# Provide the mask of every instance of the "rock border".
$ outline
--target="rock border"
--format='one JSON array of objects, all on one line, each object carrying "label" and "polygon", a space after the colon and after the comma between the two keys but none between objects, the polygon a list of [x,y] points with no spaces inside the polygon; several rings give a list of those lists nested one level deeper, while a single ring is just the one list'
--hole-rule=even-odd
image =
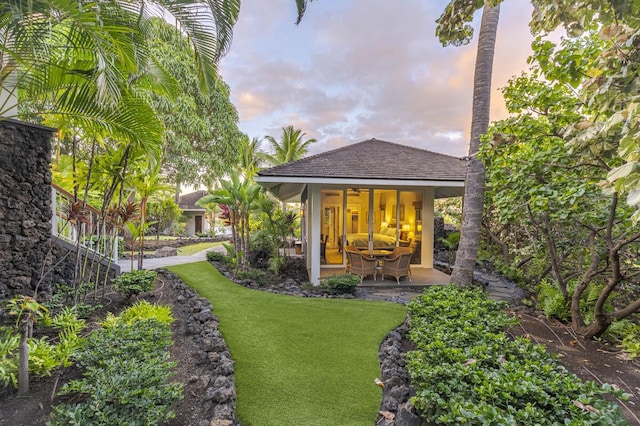
[{"label": "rock border", "polygon": [[198,394],[202,395],[201,413],[198,417],[202,419],[196,426],[232,426],[237,425],[236,416],[236,392],[234,376],[234,362],[226,343],[219,329],[219,318],[213,314],[211,303],[182,281],[178,275],[163,269],[158,269],[158,277],[179,294],[176,298],[173,309],[179,309],[188,314],[186,322],[177,325],[177,332],[182,333],[190,338],[194,349],[193,356],[197,365],[206,365],[207,374],[200,376],[193,376],[188,379],[189,384],[195,384]]},{"label": "rock border", "polygon": [[406,352],[405,345],[409,343],[406,337],[409,326],[409,320],[407,316],[403,324],[390,332],[380,345],[378,356],[382,378],[383,391],[379,414],[376,425],[393,426],[420,426],[423,422],[422,418],[416,413],[410,401],[415,392],[410,385],[410,378],[406,366],[405,354]]}]

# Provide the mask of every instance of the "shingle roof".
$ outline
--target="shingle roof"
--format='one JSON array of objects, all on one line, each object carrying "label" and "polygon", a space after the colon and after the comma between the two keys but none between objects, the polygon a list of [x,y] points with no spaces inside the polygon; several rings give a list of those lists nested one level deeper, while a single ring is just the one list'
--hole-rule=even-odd
[{"label": "shingle roof", "polygon": [[181,209],[186,210],[205,210],[205,208],[200,206],[194,205],[198,200],[207,194],[207,190],[201,190],[180,196],[178,204]]},{"label": "shingle roof", "polygon": [[289,163],[260,171],[258,176],[352,178],[357,179],[421,180],[456,181],[464,181],[467,162],[456,157],[373,138],[333,150],[308,157]]}]

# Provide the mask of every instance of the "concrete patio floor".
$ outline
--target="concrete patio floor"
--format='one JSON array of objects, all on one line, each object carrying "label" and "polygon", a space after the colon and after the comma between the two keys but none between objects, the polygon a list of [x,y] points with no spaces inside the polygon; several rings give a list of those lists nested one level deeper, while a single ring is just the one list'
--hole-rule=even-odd
[{"label": "concrete patio floor", "polygon": [[[394,277],[387,276],[382,280],[380,271],[375,280],[371,277],[366,277],[360,285],[360,287],[387,288],[422,288],[435,285],[447,285],[450,279],[449,275],[436,269],[426,268],[412,267],[410,280],[405,277],[401,278],[399,285]],[[321,267],[321,278],[332,275],[336,275],[344,273],[344,267],[326,266]]]}]

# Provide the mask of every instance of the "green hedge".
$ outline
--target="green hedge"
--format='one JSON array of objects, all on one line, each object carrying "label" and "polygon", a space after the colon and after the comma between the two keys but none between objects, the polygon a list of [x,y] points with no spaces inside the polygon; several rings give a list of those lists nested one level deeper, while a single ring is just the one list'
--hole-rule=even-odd
[{"label": "green hedge", "polygon": [[353,294],[356,292],[358,284],[360,284],[361,280],[359,276],[347,273],[338,275],[329,276],[321,280],[321,286],[328,294]]},{"label": "green hedge", "polygon": [[627,425],[617,405],[602,398],[604,394],[614,394],[623,399],[627,396],[605,384],[601,387],[592,382],[583,382],[558,363],[556,358],[547,353],[543,345],[534,345],[522,337],[511,341],[502,330],[518,321],[501,312],[507,305],[489,300],[481,290],[449,286],[430,288],[409,304],[410,327],[409,336],[417,348],[407,354],[407,367],[416,393],[411,402],[424,419],[436,424],[473,425]]}]

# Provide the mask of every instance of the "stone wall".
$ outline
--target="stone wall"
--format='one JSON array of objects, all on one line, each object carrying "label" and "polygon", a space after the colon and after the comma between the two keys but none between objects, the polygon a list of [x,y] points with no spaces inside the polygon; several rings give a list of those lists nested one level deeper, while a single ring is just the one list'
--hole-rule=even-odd
[{"label": "stone wall", "polygon": [[[55,288],[56,284],[70,285],[73,283],[76,263],[76,247],[64,240],[54,239],[52,245],[52,255],[51,255],[53,267],[49,268],[50,275],[50,280]],[[81,249],[78,261],[80,265],[84,265],[87,276],[92,276],[84,280],[100,284],[104,283],[105,275],[107,271],[111,280],[120,274],[120,265],[106,259],[100,259],[100,257],[91,253],[87,255],[86,250]]]},{"label": "stone wall", "polygon": [[21,294],[32,294],[37,287],[39,294],[51,294],[51,281],[49,275],[41,281],[42,274],[50,264],[49,252],[51,245],[51,208],[50,139],[55,129],[20,122],[15,120],[0,121],[0,301]]}]

